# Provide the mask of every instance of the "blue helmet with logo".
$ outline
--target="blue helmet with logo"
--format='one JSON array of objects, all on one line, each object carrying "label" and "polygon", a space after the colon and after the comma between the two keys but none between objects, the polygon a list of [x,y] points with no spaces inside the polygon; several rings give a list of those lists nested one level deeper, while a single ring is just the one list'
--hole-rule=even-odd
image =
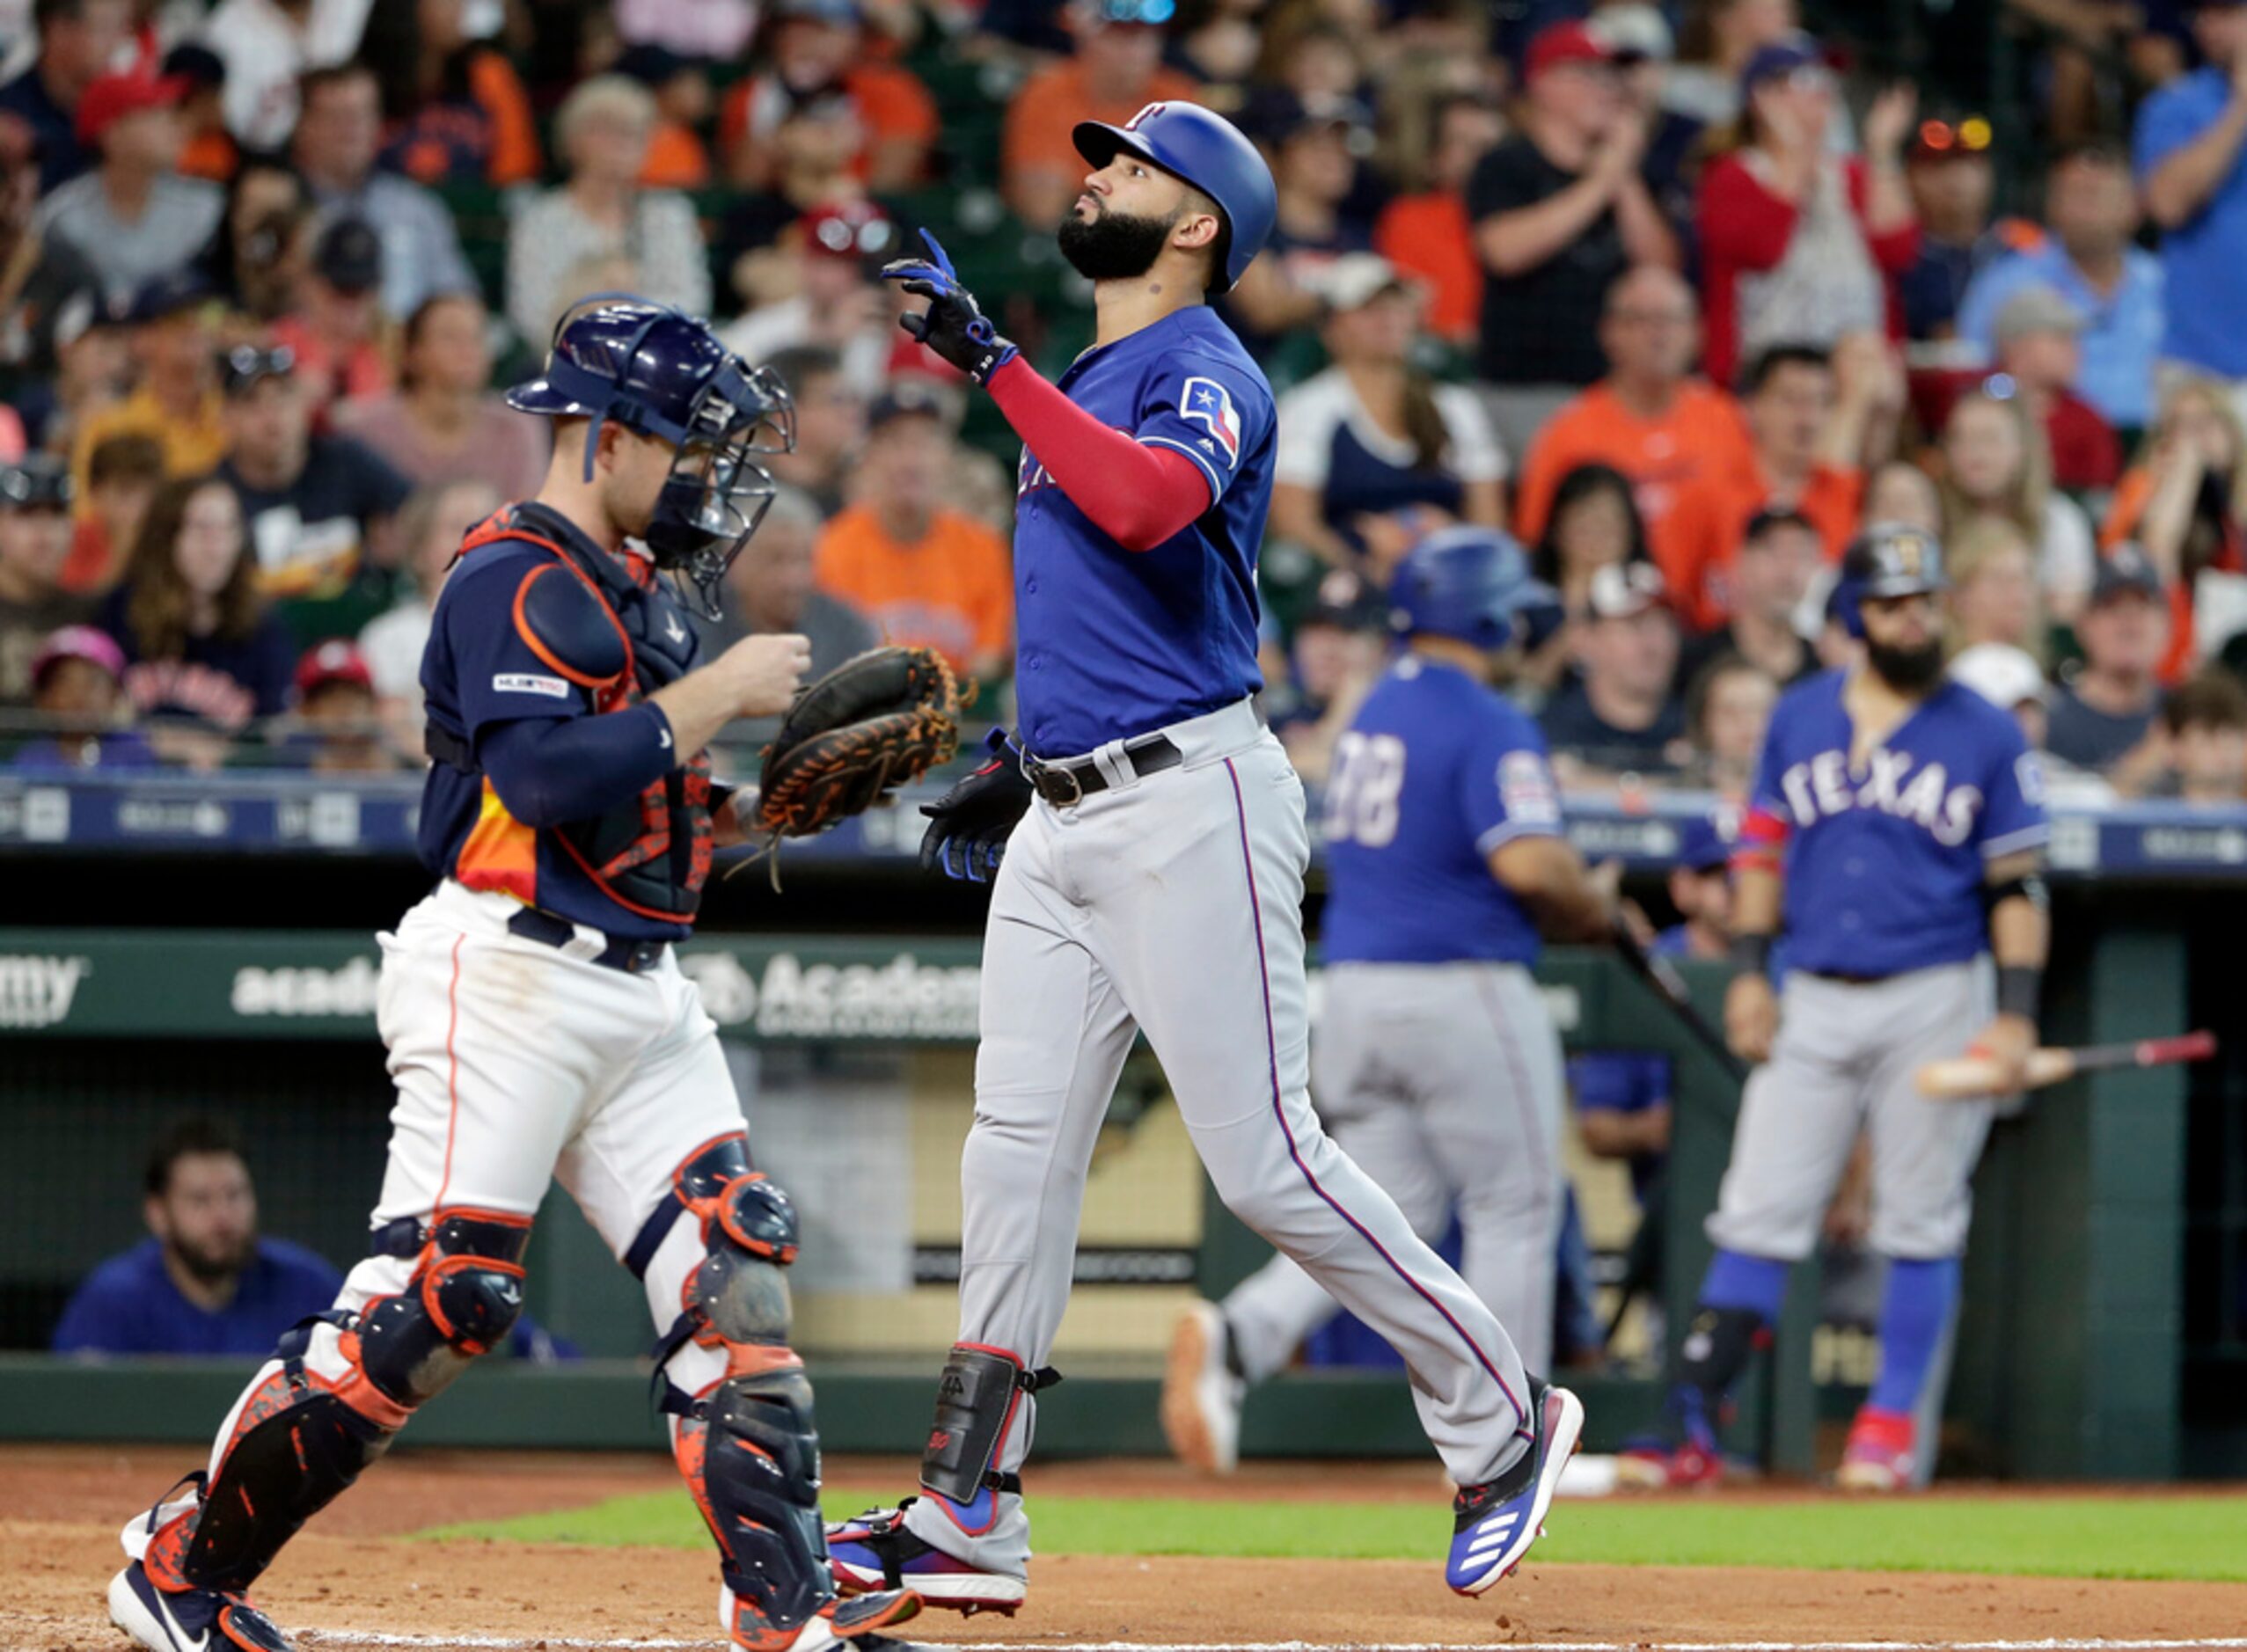
[{"label": "blue helmet with logo", "polygon": [[1413,547],[1397,568],[1390,589],[1392,629],[1401,635],[1427,633],[1452,638],[1493,653],[1518,640],[1534,645],[1541,618],[1558,615],[1557,594],[1532,576],[1528,556],[1510,535],[1494,529],[1460,524],[1430,534]]},{"label": "blue helmet with logo", "polygon": [[750,366],[722,346],[705,322],[633,295],[604,292],[578,302],[558,320],[544,374],[508,391],[509,405],[532,414],[590,419],[583,466],[589,481],[602,426],[608,422],[670,445],[677,454],[643,537],[657,567],[675,571],[691,587],[703,613],[714,619],[725,572],[760,522],[774,494],[772,478],[751,456],[793,450],[794,411],[787,388],[771,369]]},{"label": "blue helmet with logo", "polygon": [[1829,607],[1851,637],[1860,639],[1865,635],[1860,602],[1864,597],[1882,598],[1941,591],[1948,587],[1942,547],[1934,536],[1914,525],[1892,522],[1871,524],[1848,546],[1842,559],[1839,578]]},{"label": "blue helmet with logo", "polygon": [[1147,104],[1121,127],[1092,121],[1080,122],[1072,133],[1076,149],[1095,168],[1107,165],[1120,151],[1131,153],[1202,191],[1217,204],[1223,223],[1208,290],[1216,294],[1229,290],[1269,239],[1277,216],[1276,185],[1267,163],[1250,140],[1225,118],[1195,103],[1171,99]]}]

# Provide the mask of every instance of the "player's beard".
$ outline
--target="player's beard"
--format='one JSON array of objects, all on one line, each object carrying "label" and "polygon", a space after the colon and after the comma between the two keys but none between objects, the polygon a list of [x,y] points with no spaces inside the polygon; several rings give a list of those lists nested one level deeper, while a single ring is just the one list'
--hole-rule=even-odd
[{"label": "player's beard", "polygon": [[190,1245],[175,1234],[169,1245],[172,1254],[190,1276],[207,1285],[215,1285],[242,1273],[254,1254],[255,1233],[247,1233],[238,1243],[231,1245],[224,1242]]},{"label": "player's beard", "polygon": [[1912,648],[1897,647],[1867,640],[1866,657],[1875,671],[1893,688],[1903,693],[1921,693],[1939,679],[1944,667],[1944,649],[1938,636]]},{"label": "player's beard", "polygon": [[1058,232],[1058,247],[1068,262],[1082,275],[1093,281],[1131,280],[1145,275],[1153,267],[1178,218],[1175,212],[1163,219],[1131,216],[1102,207],[1088,219],[1072,215],[1064,220]]}]

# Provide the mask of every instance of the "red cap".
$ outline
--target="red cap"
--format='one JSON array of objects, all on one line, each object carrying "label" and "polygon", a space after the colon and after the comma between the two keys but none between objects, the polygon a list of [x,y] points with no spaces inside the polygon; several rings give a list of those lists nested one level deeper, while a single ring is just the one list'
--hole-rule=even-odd
[{"label": "red cap", "polygon": [[76,114],[76,133],[80,143],[95,144],[114,121],[145,110],[175,106],[187,96],[191,85],[186,76],[155,76],[142,68],[130,71],[105,75],[91,82],[82,95]]},{"label": "red cap", "polygon": [[374,687],[371,672],[357,646],[349,640],[336,638],[309,649],[299,660],[295,675],[295,685],[300,699],[310,696],[316,689],[338,682],[348,682],[370,690]]},{"label": "red cap", "polygon": [[1525,81],[1534,81],[1548,70],[1569,62],[1595,62],[1612,65],[1616,56],[1614,47],[1581,20],[1566,20],[1548,26],[1534,37],[1526,52],[1524,72]]}]

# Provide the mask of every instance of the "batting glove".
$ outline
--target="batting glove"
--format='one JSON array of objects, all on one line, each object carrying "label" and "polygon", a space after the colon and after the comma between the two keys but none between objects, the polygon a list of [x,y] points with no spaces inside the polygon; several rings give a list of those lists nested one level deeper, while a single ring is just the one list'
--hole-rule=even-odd
[{"label": "batting glove", "polygon": [[993,729],[985,742],[990,761],[958,782],[933,803],[922,806],[921,812],[931,819],[919,848],[919,863],[923,870],[935,870],[954,880],[986,883],[996,874],[1008,836],[1028,809],[1035,792],[1021,767],[1021,753],[1003,728]]},{"label": "batting glove", "polygon": [[930,259],[903,259],[884,265],[881,278],[901,282],[904,291],[931,299],[926,312],[900,317],[899,326],[948,362],[963,371],[978,384],[984,384],[998,368],[1021,353],[1013,342],[997,334],[973,296],[959,281],[950,259],[933,234],[924,229],[920,235],[931,255]]}]

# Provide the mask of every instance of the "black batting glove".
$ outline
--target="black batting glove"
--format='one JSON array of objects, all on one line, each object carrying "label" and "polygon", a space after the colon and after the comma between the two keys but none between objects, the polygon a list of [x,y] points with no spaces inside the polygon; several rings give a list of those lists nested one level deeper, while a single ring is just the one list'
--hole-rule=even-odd
[{"label": "black batting glove", "polygon": [[896,259],[882,267],[882,279],[901,282],[904,291],[931,299],[927,311],[899,317],[900,327],[979,384],[985,384],[998,368],[1021,353],[1013,342],[999,335],[971,295],[959,281],[949,259],[935,238],[925,229],[920,233],[932,258]]},{"label": "black batting glove", "polygon": [[1028,808],[1035,791],[1021,767],[1021,754],[1003,728],[993,729],[985,742],[991,759],[920,811],[931,820],[920,844],[919,863],[924,871],[933,870],[959,881],[988,882],[995,874],[1003,856],[1006,841]]}]

